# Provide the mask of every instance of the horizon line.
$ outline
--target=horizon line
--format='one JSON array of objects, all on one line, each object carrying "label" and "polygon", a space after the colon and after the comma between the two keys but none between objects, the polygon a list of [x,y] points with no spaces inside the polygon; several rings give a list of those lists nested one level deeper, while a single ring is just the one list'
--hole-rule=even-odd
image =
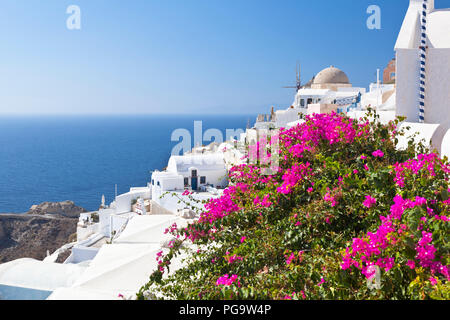
[{"label": "horizon line", "polygon": [[167,113],[160,112],[162,113],[0,113],[0,117],[5,116],[157,116],[161,115],[166,116],[178,116],[176,115],[185,116],[190,116],[190,115],[194,116],[199,115],[203,116],[228,115],[249,115],[258,114],[258,112],[254,112],[244,113],[240,112],[228,113],[213,113],[209,112],[203,113],[199,112],[187,113]]}]

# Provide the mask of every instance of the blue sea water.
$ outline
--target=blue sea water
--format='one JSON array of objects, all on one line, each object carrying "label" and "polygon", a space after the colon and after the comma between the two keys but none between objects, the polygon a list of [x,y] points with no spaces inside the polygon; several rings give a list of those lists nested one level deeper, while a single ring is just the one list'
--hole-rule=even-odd
[{"label": "blue sea water", "polygon": [[172,149],[178,142],[171,142],[171,133],[179,127],[191,131],[193,140],[194,121],[202,120],[203,133],[210,128],[220,129],[225,136],[225,129],[245,129],[248,120],[253,123],[256,115],[156,115],[134,116],[123,116],[0,116],[0,212],[26,212],[32,205],[47,201],[58,201],[71,200],[88,210],[97,210],[103,193],[106,199],[109,204],[114,198],[115,183],[119,194],[126,192],[133,186],[145,186],[150,178],[150,171],[156,169],[162,170],[167,164]]}]

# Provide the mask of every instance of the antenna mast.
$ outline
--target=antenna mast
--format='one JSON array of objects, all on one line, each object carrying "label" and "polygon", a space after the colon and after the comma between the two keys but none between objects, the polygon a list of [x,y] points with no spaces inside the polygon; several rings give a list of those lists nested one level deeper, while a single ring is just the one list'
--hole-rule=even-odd
[{"label": "antenna mast", "polygon": [[282,88],[292,88],[296,89],[296,93],[297,92],[301,89],[301,67],[299,62],[297,60],[296,67],[296,85],[294,86],[285,86]]}]

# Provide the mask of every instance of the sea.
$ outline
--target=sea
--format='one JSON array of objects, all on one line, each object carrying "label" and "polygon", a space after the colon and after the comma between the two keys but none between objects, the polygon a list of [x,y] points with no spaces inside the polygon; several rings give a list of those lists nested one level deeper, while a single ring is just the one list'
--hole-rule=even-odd
[{"label": "sea", "polygon": [[[101,202],[101,196],[105,195],[106,203],[113,202],[116,184],[118,194],[128,192],[130,187],[147,186],[152,170],[166,168],[172,150],[180,141],[172,141],[172,133],[178,128],[190,133],[191,146],[194,146],[194,121],[201,121],[202,134],[209,129],[219,129],[225,139],[227,129],[245,129],[249,121],[252,125],[256,118],[256,114],[240,114],[238,115],[141,115],[39,116],[0,116],[0,213],[22,213],[28,211],[31,206],[47,201],[54,202],[70,200],[89,211],[97,210]],[[212,141],[203,141],[204,146]]]}]

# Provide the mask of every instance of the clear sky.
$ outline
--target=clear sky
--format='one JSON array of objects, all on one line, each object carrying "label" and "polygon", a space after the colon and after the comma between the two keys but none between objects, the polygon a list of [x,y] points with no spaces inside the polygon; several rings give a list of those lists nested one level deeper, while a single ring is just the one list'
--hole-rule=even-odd
[{"label": "clear sky", "polygon": [[[345,71],[354,85],[366,87],[376,79],[376,69],[384,67],[394,55],[393,47],[410,0],[188,0],[0,0],[0,113],[200,113],[244,113],[267,112],[271,105],[286,109],[293,101],[294,90],[280,87],[295,84],[295,67],[297,59],[301,63],[303,80],[307,80],[324,68],[333,65]],[[66,26],[67,15],[66,10],[69,5],[78,5],[81,10],[81,30],[69,30]],[[381,9],[381,30],[369,30],[365,24],[369,16],[366,12],[369,5],[378,5]],[[436,0],[436,7],[450,7],[450,0]]]}]

